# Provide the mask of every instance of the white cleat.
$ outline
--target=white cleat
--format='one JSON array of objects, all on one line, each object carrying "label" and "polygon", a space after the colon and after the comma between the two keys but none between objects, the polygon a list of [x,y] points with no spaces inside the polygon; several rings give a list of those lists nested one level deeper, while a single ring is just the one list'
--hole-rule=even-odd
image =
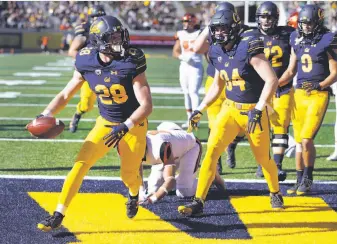
[{"label": "white cleat", "polygon": [[326,158],[326,160],[331,161],[337,161],[337,152],[334,152],[333,154]]}]

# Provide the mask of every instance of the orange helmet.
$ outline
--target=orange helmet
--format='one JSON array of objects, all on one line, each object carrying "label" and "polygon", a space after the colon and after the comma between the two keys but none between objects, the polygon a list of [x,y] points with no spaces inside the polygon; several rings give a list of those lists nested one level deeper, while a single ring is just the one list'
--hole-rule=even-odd
[{"label": "orange helmet", "polygon": [[287,25],[293,27],[293,28],[297,28],[298,24],[298,12],[293,12],[295,13],[291,14],[289,18],[288,17]]},{"label": "orange helmet", "polygon": [[187,13],[183,16],[182,21],[183,22],[188,22],[194,24],[198,23],[197,22],[197,20],[194,14]]}]

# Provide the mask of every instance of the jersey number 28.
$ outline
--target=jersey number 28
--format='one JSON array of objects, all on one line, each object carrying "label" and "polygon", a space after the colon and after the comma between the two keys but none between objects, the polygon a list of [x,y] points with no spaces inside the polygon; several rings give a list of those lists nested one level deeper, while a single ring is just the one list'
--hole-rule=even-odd
[{"label": "jersey number 28", "polygon": [[126,93],[125,87],[119,84],[114,84],[109,88],[104,85],[98,85],[95,87],[95,91],[98,96],[100,100],[103,104],[110,105],[114,103],[112,102],[119,104],[125,103],[128,99],[128,95]]}]

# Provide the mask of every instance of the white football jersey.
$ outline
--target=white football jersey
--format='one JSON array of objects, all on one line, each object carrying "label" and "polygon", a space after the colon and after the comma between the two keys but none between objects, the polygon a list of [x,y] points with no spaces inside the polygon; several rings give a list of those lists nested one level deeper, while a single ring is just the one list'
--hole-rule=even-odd
[{"label": "white football jersey", "polygon": [[147,145],[146,160],[144,163],[152,165],[159,164],[163,163],[160,157],[160,149],[161,145],[165,142],[170,142],[172,146],[172,152],[174,157],[177,164],[182,156],[183,156],[190,150],[194,147],[196,143],[196,139],[193,133],[188,133],[182,130],[168,130],[166,131],[149,131],[146,137]]},{"label": "white football jersey", "polygon": [[200,30],[196,30],[193,32],[189,32],[185,30],[181,30],[177,32],[176,37],[176,38],[180,40],[180,45],[182,53],[182,55],[192,55],[192,59],[194,62],[195,63],[202,63],[202,54],[198,54],[194,52],[193,51],[193,46],[195,41],[199,35],[200,34]]}]

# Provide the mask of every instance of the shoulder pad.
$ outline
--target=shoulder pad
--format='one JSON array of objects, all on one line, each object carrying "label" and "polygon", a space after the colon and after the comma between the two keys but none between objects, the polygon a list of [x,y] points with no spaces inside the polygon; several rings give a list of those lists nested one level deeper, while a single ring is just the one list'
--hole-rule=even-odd
[{"label": "shoulder pad", "polygon": [[128,56],[131,57],[132,62],[136,64],[137,73],[139,74],[145,71],[147,67],[146,64],[146,58],[144,53],[142,49],[135,47],[130,46],[128,50]]},{"label": "shoulder pad", "polygon": [[75,36],[80,35],[87,35],[89,32],[90,24],[87,22],[82,22],[82,23],[76,26],[75,29]]},{"label": "shoulder pad", "polygon": [[251,29],[253,28],[246,30],[240,35],[243,39],[241,40],[247,40],[251,37],[258,36],[262,35],[261,34],[258,29]]},{"label": "shoulder pad", "polygon": [[95,65],[97,60],[96,58],[98,50],[97,52],[97,50],[90,47],[84,47],[78,52],[76,56],[75,63],[76,70],[80,72],[81,73],[88,71],[91,71],[95,69]]},{"label": "shoulder pad", "polygon": [[260,52],[260,50],[264,51],[264,43],[262,39],[257,36],[253,36],[249,38],[248,43],[248,49],[247,51],[248,53],[257,52],[257,51]]}]

